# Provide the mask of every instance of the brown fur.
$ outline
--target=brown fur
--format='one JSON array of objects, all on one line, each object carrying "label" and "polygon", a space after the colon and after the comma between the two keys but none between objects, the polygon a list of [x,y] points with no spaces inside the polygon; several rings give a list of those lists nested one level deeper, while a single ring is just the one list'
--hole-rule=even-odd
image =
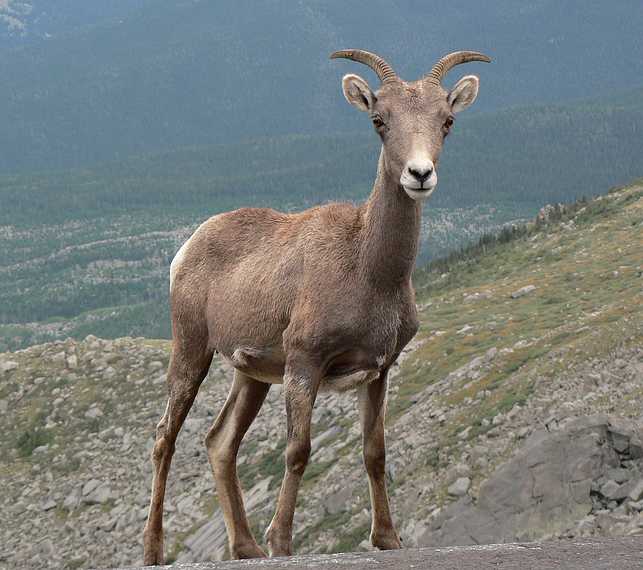
[{"label": "brown fur", "polygon": [[292,554],[292,525],[298,487],[310,454],[310,419],[318,390],[358,388],[364,444],[364,456],[373,506],[372,543],[379,548],[400,548],[400,541],[393,525],[385,485],[384,420],[388,369],[419,328],[411,278],[420,236],[421,206],[401,186],[400,180],[412,153],[437,163],[446,133],[445,122],[455,110],[450,96],[439,84],[388,82],[376,95],[357,75],[344,77],[344,91],[349,102],[384,121],[376,129],[383,143],[375,185],[367,202],[357,207],[347,204],[331,204],[294,214],[284,214],[268,209],[247,208],[215,216],[201,225],[173,262],[171,294],[173,345],[168,377],[169,398],[166,411],[159,425],[152,458],[155,470],[150,511],[144,534],[145,564],[160,564],[163,560],[162,516],[165,485],[178,433],[216,351],[237,369],[229,398],[205,440],[234,558],[265,556],[249,529],[236,470],[236,457],[242,438],[256,416],[272,383],[284,383],[287,423],[286,470],[274,517],[266,536],[271,556]]}]

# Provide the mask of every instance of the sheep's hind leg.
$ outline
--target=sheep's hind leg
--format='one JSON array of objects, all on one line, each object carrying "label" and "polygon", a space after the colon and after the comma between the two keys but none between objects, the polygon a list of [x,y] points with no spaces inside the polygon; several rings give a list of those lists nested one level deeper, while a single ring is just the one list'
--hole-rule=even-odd
[{"label": "sheep's hind leg", "polygon": [[248,523],[243,501],[242,491],[238,477],[236,463],[238,450],[244,436],[256,417],[270,388],[270,384],[259,382],[235,370],[234,380],[226,402],[206,438],[206,445],[228,536],[231,556],[236,559],[257,558],[266,556],[255,540]]},{"label": "sheep's hind leg", "polygon": [[168,388],[169,396],[165,412],[156,429],[156,440],[151,456],[154,470],[150,508],[144,531],[144,565],[159,565],[163,563],[163,507],[167,480],[178,434],[198,392],[200,386],[208,371],[213,353],[204,347],[194,347],[175,341],[168,371]]}]

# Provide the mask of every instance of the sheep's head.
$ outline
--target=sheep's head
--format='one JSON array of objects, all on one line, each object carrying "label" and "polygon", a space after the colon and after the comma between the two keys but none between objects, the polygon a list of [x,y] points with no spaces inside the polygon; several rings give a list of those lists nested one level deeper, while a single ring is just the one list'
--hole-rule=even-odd
[{"label": "sheep's head", "polygon": [[383,85],[374,93],[366,81],[357,75],[351,74],[345,75],[342,82],[343,92],[348,102],[360,110],[368,113],[383,144],[385,165],[388,174],[399,180],[399,184],[412,199],[421,200],[428,198],[437,186],[437,167],[444,140],[453,126],[455,115],[472,104],[478,95],[479,78],[471,74],[460,79],[449,92],[442,86],[441,81],[449,70],[456,65],[471,61],[491,62],[490,58],[478,52],[455,52],[440,59],[429,74],[418,81],[406,82],[400,79],[387,62],[377,55],[361,50],[342,50],[332,54],[330,58],[346,58],[366,64],[376,72]]}]

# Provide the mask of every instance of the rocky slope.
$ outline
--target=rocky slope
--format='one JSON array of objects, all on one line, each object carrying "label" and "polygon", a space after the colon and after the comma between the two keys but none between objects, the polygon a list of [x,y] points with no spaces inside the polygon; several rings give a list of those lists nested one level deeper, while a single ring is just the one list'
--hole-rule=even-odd
[{"label": "rocky slope", "polygon": [[[489,249],[483,257],[454,264],[445,273],[425,272],[417,276],[419,302],[422,330],[393,371],[388,422],[388,475],[394,513],[405,545],[456,544],[565,536],[643,534],[643,427],[642,266],[643,187],[621,189],[562,216],[561,222],[541,222],[521,238]],[[0,355],[0,461],[2,525],[0,529],[0,565],[29,568],[57,567],[76,568],[131,565],[141,562],[141,537],[152,475],[148,459],[155,425],[164,408],[164,385],[169,343],[128,338],[111,341],[90,337],[82,341],[60,341]],[[353,395],[320,395],[314,418],[313,455],[304,479],[295,525],[298,552],[333,552],[368,548],[368,492],[361,462],[357,414]],[[171,560],[200,560],[226,557],[225,535],[202,440],[225,398],[231,371],[216,361],[180,436],[166,501],[166,548]],[[280,389],[275,387],[241,448],[239,465],[254,528],[260,537],[270,519],[283,468],[284,418]]]}]

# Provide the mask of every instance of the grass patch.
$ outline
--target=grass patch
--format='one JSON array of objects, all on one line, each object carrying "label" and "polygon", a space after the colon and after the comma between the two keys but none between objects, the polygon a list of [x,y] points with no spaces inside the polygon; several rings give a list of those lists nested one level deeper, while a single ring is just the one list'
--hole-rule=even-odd
[{"label": "grass patch", "polygon": [[342,553],[345,552],[354,552],[358,550],[359,545],[363,540],[368,539],[370,531],[370,523],[366,523],[353,528],[347,531],[344,531],[339,539],[332,547],[332,552]]},{"label": "grass patch", "polygon": [[284,456],[285,448],[285,441],[279,443],[275,449],[263,455],[258,463],[246,465],[244,469],[239,474],[239,478],[245,488],[249,488],[253,486],[256,480],[272,477],[269,489],[273,489],[279,485],[285,471],[285,460]]},{"label": "grass patch", "polygon": [[18,437],[16,441],[15,446],[19,453],[24,458],[31,457],[35,449],[42,446],[51,444],[53,440],[53,437],[49,430],[39,427],[31,427],[31,428],[22,432]]},{"label": "grass patch", "polygon": [[326,462],[313,462],[309,463],[305,471],[302,479],[304,483],[312,483],[316,479],[326,472],[326,470],[335,462],[331,461]]}]

